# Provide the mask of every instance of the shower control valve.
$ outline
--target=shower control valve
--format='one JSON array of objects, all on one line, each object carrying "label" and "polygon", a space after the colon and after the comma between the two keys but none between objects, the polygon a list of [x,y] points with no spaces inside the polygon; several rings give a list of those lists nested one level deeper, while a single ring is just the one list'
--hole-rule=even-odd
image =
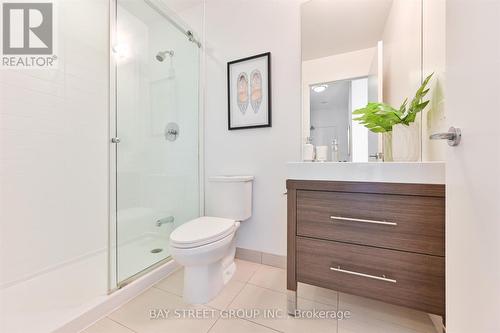
[{"label": "shower control valve", "polygon": [[168,123],[165,129],[165,138],[169,141],[174,141],[178,138],[179,134],[179,127],[177,123],[171,122],[172,123]]}]

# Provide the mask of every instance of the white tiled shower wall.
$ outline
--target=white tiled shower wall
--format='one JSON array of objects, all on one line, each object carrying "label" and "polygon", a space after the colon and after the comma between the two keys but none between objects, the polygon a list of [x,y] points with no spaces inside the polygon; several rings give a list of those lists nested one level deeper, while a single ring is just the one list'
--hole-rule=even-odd
[{"label": "white tiled shower wall", "polygon": [[23,332],[18,323],[31,322],[34,327],[23,331],[51,331],[68,311],[73,313],[78,307],[100,295],[105,295],[107,290],[107,266],[105,249],[107,242],[108,214],[108,38],[109,2],[104,0],[55,0],[55,17],[59,24],[55,32],[58,45],[56,52],[59,62],[58,69],[0,70],[0,267],[0,313],[1,319],[0,332]]},{"label": "white tiled shower wall", "polygon": [[[0,276],[1,285],[8,284],[46,269],[75,259],[83,255],[104,249],[107,240],[108,162],[108,15],[108,1],[98,0],[58,0],[55,5],[59,27],[57,31],[59,64],[58,69],[16,70],[0,70],[0,158],[1,162],[0,213],[0,258],[3,269]],[[103,259],[102,266],[92,268],[101,271],[106,270],[106,264]],[[89,277],[95,276],[94,272],[89,272]]]}]

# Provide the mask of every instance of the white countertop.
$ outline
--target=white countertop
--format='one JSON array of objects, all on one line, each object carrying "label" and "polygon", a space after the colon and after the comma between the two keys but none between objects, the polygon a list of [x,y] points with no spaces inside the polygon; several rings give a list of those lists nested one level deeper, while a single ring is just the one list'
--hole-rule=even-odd
[{"label": "white countertop", "polygon": [[287,165],[287,179],[306,180],[352,181],[377,182],[402,183],[441,184],[445,184],[445,162],[367,162],[363,163],[351,162],[289,162]]}]

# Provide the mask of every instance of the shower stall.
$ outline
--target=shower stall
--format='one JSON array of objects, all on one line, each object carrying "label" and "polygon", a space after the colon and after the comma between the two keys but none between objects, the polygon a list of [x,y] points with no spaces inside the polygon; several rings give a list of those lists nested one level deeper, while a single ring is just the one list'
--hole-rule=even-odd
[{"label": "shower stall", "polygon": [[191,31],[172,16],[161,0],[117,0],[114,22],[112,26],[111,95],[111,138],[110,245],[110,289],[119,288],[138,276],[169,259],[169,234],[178,226],[200,215],[199,120],[199,85],[200,43]]},{"label": "shower stall", "polygon": [[[55,68],[1,71],[0,122],[0,298],[0,332],[18,333],[77,332],[144,290],[175,269],[174,263],[169,261],[169,234],[180,224],[199,216],[203,208],[200,157],[200,133],[199,80],[201,51],[199,37],[203,34],[204,0],[189,2],[170,0],[60,0],[53,6],[54,38],[59,66]],[[128,288],[123,286],[139,276]],[[188,18],[189,26],[180,17]]]}]

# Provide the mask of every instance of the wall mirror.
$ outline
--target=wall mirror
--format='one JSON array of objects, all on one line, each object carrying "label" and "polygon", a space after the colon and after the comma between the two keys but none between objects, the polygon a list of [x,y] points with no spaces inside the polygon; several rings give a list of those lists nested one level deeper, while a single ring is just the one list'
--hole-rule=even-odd
[{"label": "wall mirror", "polygon": [[[428,132],[444,128],[443,99],[435,85],[442,80],[444,69],[444,0],[310,0],[301,5],[302,63],[302,126],[303,160],[350,162],[440,160],[440,152],[426,138]],[[383,102],[398,109],[406,98],[412,99],[426,76],[434,73],[429,85],[430,91],[424,100],[431,100],[425,110],[418,113],[414,123],[402,129],[411,131],[412,135],[405,137],[396,132],[396,126],[390,131],[375,133],[358,121],[352,111],[365,107],[370,102]],[[393,145],[393,135],[396,139]]]}]

